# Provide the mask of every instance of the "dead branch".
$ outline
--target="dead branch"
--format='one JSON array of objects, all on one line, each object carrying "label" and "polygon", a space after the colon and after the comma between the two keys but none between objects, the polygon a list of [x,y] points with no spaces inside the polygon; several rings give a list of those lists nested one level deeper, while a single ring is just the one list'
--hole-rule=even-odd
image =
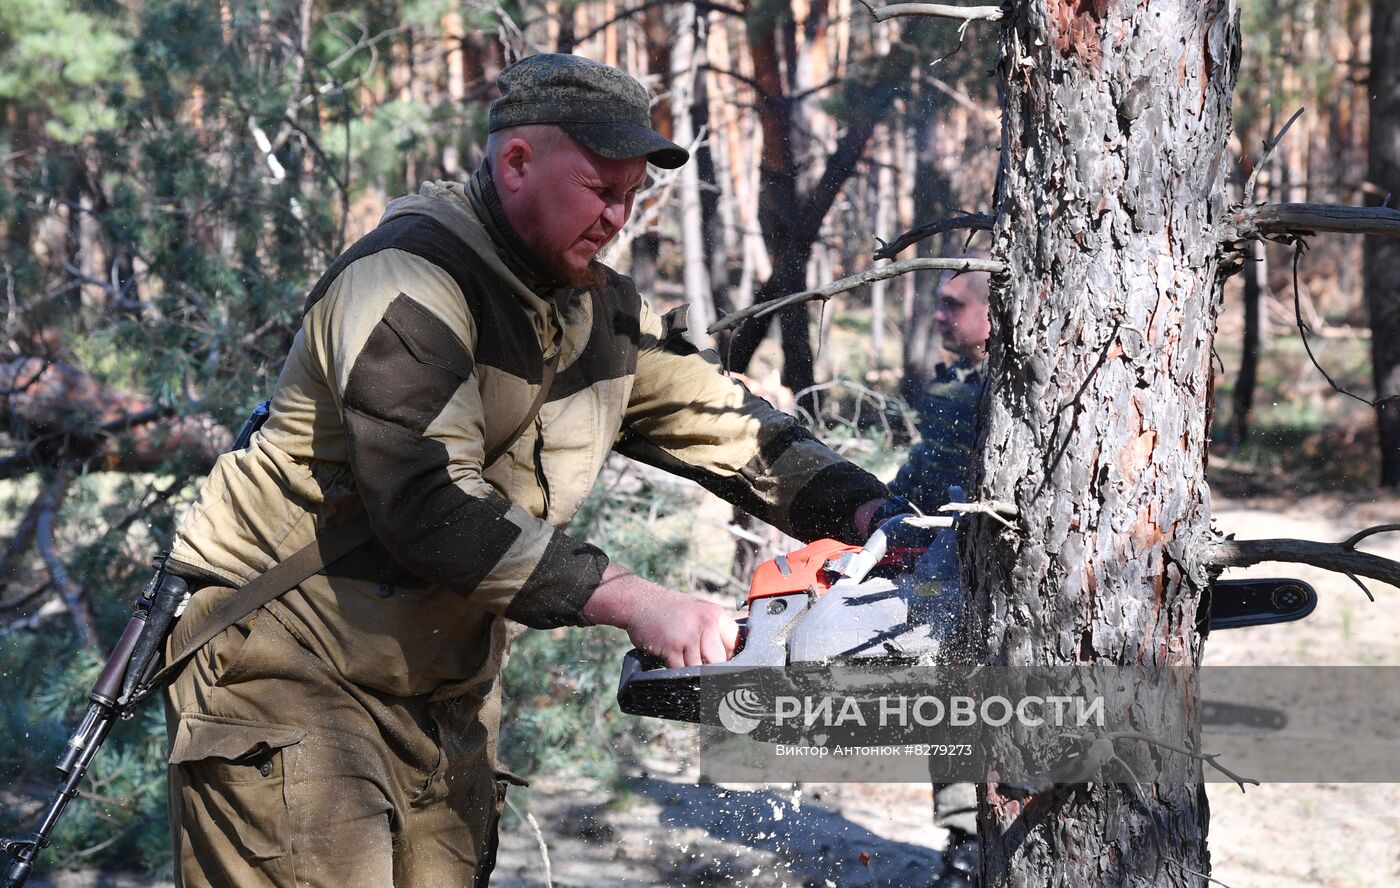
[{"label": "dead branch", "polygon": [[231,442],[231,434],[206,415],[176,416],[174,408],[154,404],[140,395],[115,390],[68,364],[26,355],[0,363],[0,419],[19,437],[21,450],[0,460],[0,479],[15,478],[42,466],[81,466],[88,469],[116,471],[150,471],[176,458],[188,461],[194,468],[207,470]]},{"label": "dead branch", "polygon": [[1319,204],[1286,203],[1235,207],[1230,213],[1234,229],[1232,240],[1303,236],[1323,232],[1365,234],[1388,237],[1400,237],[1400,210],[1387,207],[1359,207]]},{"label": "dead branch", "polygon": [[942,79],[925,75],[924,81],[938,90],[979,118],[990,127],[999,128],[1001,119],[999,110],[993,110],[979,104],[964,91],[956,88]]},{"label": "dead branch", "polygon": [[83,590],[71,577],[64,562],[57,552],[54,527],[58,511],[74,478],[70,471],[62,470],[39,498],[41,504],[37,528],[37,543],[42,558],[49,572],[51,582],[58,591],[72,617],[79,644],[84,647],[95,647],[97,638],[92,610]]},{"label": "dead branch", "polygon": [[[1122,761],[1117,755],[1113,744],[1120,740],[1136,740],[1195,759],[1209,765],[1229,778],[1245,792],[1245,784],[1260,785],[1258,780],[1237,774],[1218,762],[1219,753],[1203,753],[1172,744],[1144,733],[1132,731],[1117,731],[1096,735],[1089,735],[1080,741],[1094,737],[1083,753],[1069,758],[1047,772],[1022,782],[1000,784],[998,789],[1002,794],[1015,798],[1041,795],[1050,791],[1057,785],[1068,785],[1092,782],[1109,762],[1115,760]],[[1123,763],[1131,776],[1133,771]]]},{"label": "dead branch", "polygon": [[[582,44],[611,27],[652,7],[669,5],[673,0],[646,0],[637,6],[622,10],[600,24],[595,26],[582,35],[575,38],[575,44]],[[713,12],[741,18],[746,14],[743,9],[716,2],[701,1],[695,3],[696,10],[703,13]]]},{"label": "dead branch", "polygon": [[1235,230],[1229,240],[1275,238],[1292,239],[1321,232],[1364,234],[1388,237],[1400,237],[1400,211],[1387,207],[1359,207],[1304,203],[1258,204],[1254,202],[1254,190],[1261,170],[1295,121],[1302,115],[1304,109],[1300,107],[1265,146],[1264,153],[1247,180],[1244,191],[1244,203],[1232,209],[1230,215]]},{"label": "dead branch", "polygon": [[1238,785],[1242,792],[1245,792],[1245,784],[1260,785],[1258,780],[1241,776],[1218,763],[1219,753],[1203,753],[1178,746],[1139,732],[1119,731],[1108,735],[1110,740],[1129,739],[1137,740],[1196,759],[1211,766],[1229,778]]},{"label": "dead branch", "polygon": [[1354,549],[1356,543],[1374,534],[1400,530],[1400,525],[1379,525],[1359,532],[1341,543],[1327,543],[1309,540],[1283,538],[1246,540],[1220,539],[1210,544],[1205,555],[1206,562],[1213,568],[1244,567],[1268,561],[1308,564],[1338,573],[1364,576],[1400,588],[1400,562]]},{"label": "dead branch", "polygon": [[1354,549],[1358,543],[1371,536],[1382,533],[1395,532],[1400,531],[1400,524],[1391,523],[1378,525],[1361,530],[1338,545],[1348,549]]},{"label": "dead branch", "polygon": [[838,294],[863,285],[920,270],[951,270],[963,272],[987,272],[996,274],[1005,272],[1005,264],[997,261],[967,258],[928,258],[909,260],[878,267],[834,281],[822,287],[755,304],[725,316],[707,329],[712,334],[738,326],[749,319],[762,317],[792,305],[811,300],[826,300]]},{"label": "dead branch", "polygon": [[996,217],[986,214],[963,213],[919,226],[900,235],[892,242],[888,243],[877,237],[881,247],[874,254],[874,260],[891,259],[906,248],[929,237],[949,231],[966,229],[971,230],[992,230]]},{"label": "dead branch", "polygon": [[1344,574],[1356,585],[1357,585],[1366,596],[1370,602],[1374,603],[1375,599],[1374,595],[1366,585],[1354,574],[1350,573]]},{"label": "dead branch", "polygon": [[1316,370],[1322,375],[1333,391],[1374,408],[1391,401],[1400,400],[1400,396],[1395,395],[1382,397],[1373,400],[1357,394],[1341,386],[1322,365],[1311,348],[1309,337],[1312,328],[1303,320],[1299,268],[1300,262],[1308,247],[1306,239],[1298,238],[1294,245],[1294,254],[1292,264],[1292,272],[1294,299],[1294,317],[1301,341],[1308,357]]},{"label": "dead branch", "polygon": [[762,83],[755,78],[730,69],[722,68],[709,64],[696,64],[697,70],[724,76],[749,86],[759,98],[769,98],[769,93]]},{"label": "dead branch", "polygon": [[1265,144],[1263,154],[1251,173],[1246,183],[1244,190],[1245,199],[1250,203],[1254,203],[1255,188],[1259,174],[1281,141],[1293,124],[1304,112],[1304,108],[1300,107],[1289,119],[1272,139]]},{"label": "dead branch", "polygon": [[978,514],[987,515],[1012,531],[1016,532],[1016,526],[1006,517],[1019,517],[1019,509],[1013,503],[999,501],[989,502],[949,502],[939,507],[938,511],[962,515],[967,514]]},{"label": "dead branch", "polygon": [[1003,9],[997,6],[965,6],[925,3],[901,3],[873,6],[865,0],[862,0],[877,22],[885,22],[892,18],[916,16],[945,18],[968,22],[978,20],[997,21],[1003,17]]},{"label": "dead branch", "polygon": [[1210,883],[1220,885],[1224,888],[1233,888],[1229,884],[1211,876],[1196,871],[1177,861],[1168,858],[1164,858],[1164,863],[1175,866],[1185,873],[1205,880]]},{"label": "dead branch", "polygon": [[52,581],[46,581],[35,588],[5,601],[0,601],[0,614],[20,609],[46,592],[52,590]]}]

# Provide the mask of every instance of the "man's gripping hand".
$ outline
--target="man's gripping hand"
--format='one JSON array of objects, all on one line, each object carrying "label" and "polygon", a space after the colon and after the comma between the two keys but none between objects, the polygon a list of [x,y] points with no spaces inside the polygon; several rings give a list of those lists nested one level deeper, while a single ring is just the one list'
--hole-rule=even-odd
[{"label": "man's gripping hand", "polygon": [[583,609],[583,615],[590,623],[616,626],[626,630],[635,647],[662,658],[669,668],[724,662],[733,655],[738,636],[738,626],[734,618],[719,606],[650,582],[616,565],[609,565],[600,584]]},{"label": "man's gripping hand", "polygon": [[862,539],[867,538],[887,520],[898,515],[911,514],[918,514],[918,510],[904,496],[890,496],[885,498],[871,500],[858,507],[854,516],[854,521],[857,531],[862,535]]}]

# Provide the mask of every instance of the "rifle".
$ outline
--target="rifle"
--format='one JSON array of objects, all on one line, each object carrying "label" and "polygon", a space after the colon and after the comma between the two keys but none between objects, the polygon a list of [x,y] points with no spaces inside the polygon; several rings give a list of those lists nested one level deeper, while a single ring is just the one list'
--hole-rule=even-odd
[{"label": "rifle", "polygon": [[[155,573],[136,602],[134,612],[88,696],[89,709],[67,743],[56,764],[60,782],[32,835],[22,839],[0,839],[0,852],[10,859],[0,879],[0,888],[23,888],[38,856],[50,843],[50,837],[68,803],[78,794],[78,788],[96,754],[117,720],[129,719],[136,709],[160,688],[151,684],[159,669],[166,641],[189,595],[186,582],[166,570],[167,552],[155,558]],[[255,408],[235,440],[233,451],[244,449],[269,415],[269,402],[263,402]]]}]

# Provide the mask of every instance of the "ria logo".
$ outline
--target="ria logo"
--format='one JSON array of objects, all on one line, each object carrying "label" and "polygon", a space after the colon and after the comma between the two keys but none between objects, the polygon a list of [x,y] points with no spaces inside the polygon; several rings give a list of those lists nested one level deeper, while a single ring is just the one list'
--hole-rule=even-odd
[{"label": "ria logo", "polygon": [[739,734],[746,734],[755,729],[763,718],[771,714],[762,704],[759,697],[752,689],[740,688],[727,692],[719,703],[717,714],[720,722],[729,731]]}]

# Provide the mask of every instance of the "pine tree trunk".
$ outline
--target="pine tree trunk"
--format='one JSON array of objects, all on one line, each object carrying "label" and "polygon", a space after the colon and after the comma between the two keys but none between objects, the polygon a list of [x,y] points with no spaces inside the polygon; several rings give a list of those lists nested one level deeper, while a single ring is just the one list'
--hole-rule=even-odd
[{"label": "pine tree trunk", "polygon": [[[937,137],[947,102],[935,89],[921,80],[918,86],[916,118],[919,122],[917,158],[914,182],[914,216],[921,221],[945,217],[953,205],[951,184],[940,168],[937,148]],[[903,371],[900,394],[910,404],[917,404],[936,368],[941,352],[933,316],[936,273],[927,272],[915,275],[915,292],[904,318],[903,353]],[[956,255],[958,250],[945,248],[953,238],[935,238],[921,241],[916,254],[921,258],[937,255]]]},{"label": "pine tree trunk", "polygon": [[[1382,193],[1400,192],[1400,10],[1390,0],[1376,0],[1372,3],[1371,38],[1369,178]],[[1372,333],[1372,357],[1375,386],[1378,397],[1400,396],[1400,241],[1378,237],[1366,237],[1364,249],[1364,286]],[[1376,407],[1381,457],[1381,484],[1400,488],[1400,401],[1390,401]]]},{"label": "pine tree trunk", "polygon": [[[690,309],[691,338],[704,348],[715,344],[706,330],[715,319],[704,239],[704,223],[700,194],[698,163],[687,163],[680,171],[681,232],[685,297]],[[674,124],[673,138],[682,146],[689,146],[696,136],[693,114],[696,83],[700,79],[696,66],[698,21],[694,3],[684,3],[678,8],[675,44],[671,54],[671,107]]]},{"label": "pine tree trunk", "polygon": [[[1169,0],[1148,4],[1117,0],[1031,0],[1010,5],[1000,66],[1004,122],[995,252],[1008,262],[1008,275],[994,286],[992,352],[979,485],[980,499],[1013,503],[1019,511],[1014,535],[982,521],[969,541],[974,624],[993,666],[1041,667],[1080,663],[1132,664],[1145,682],[1178,670],[1191,697],[1202,650],[1194,619],[1207,574],[1197,543],[1209,532],[1210,496],[1204,479],[1211,349],[1220,294],[1217,243],[1225,205],[1225,154],[1238,49],[1236,6],[1231,0]],[[1165,782],[1144,786],[1091,782],[1017,801],[994,782],[986,785],[979,821],[987,886],[1203,885],[1209,869],[1205,788]],[[1119,740],[1115,747],[1149,785],[1166,765],[1139,744]],[[1041,771],[1052,762],[1022,762]]]}]

